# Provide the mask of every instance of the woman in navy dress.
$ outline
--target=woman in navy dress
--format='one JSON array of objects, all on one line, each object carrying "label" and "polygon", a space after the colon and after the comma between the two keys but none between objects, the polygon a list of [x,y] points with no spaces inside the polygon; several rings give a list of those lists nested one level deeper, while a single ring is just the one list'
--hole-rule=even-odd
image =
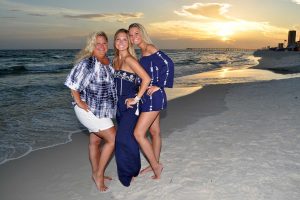
[{"label": "woman in navy dress", "polygon": [[[134,50],[129,40],[129,35],[127,29],[120,29],[115,33],[114,40],[114,46],[115,54],[114,59],[115,79],[115,83],[117,90],[118,101],[117,106],[117,117],[116,117],[118,126],[116,136],[115,151],[115,155],[117,166],[119,181],[125,186],[129,186],[132,178],[138,176],[141,166],[139,146],[133,134],[138,117],[139,111],[139,100],[147,89],[150,82],[150,78],[144,69],[140,65],[136,59]],[[142,80],[140,90],[136,83],[137,77],[138,75]]]},{"label": "woman in navy dress", "polygon": [[[141,24],[136,23],[129,25],[129,32],[131,43],[136,45],[141,49],[142,55],[140,59],[140,63],[151,78],[151,81],[146,94],[144,94],[142,98],[141,111],[134,133],[134,135],[140,145],[148,160],[150,165],[142,170],[141,173],[145,173],[153,170],[154,174],[153,179],[159,179],[162,171],[163,167],[159,162],[161,148],[160,125],[160,111],[167,107],[167,101],[166,94],[164,90],[165,87],[173,87],[174,73],[174,64],[170,58],[163,52],[157,49],[152,43],[144,27]],[[151,144],[146,136],[146,133],[149,128],[152,140]]]}]

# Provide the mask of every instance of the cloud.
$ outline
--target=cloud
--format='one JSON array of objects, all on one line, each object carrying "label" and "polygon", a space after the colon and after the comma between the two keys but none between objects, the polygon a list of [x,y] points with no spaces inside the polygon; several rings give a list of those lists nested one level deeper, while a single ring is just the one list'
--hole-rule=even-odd
[{"label": "cloud", "polygon": [[137,19],[142,17],[143,15],[143,13],[103,13],[101,14],[88,14],[70,15],[64,15],[65,18],[80,19],[85,19],[98,21],[101,20],[112,20],[114,21],[125,22],[130,19]]},{"label": "cloud", "polygon": [[44,14],[33,13],[29,13],[28,15],[40,17],[44,16],[48,16]]},{"label": "cloud", "polygon": [[[159,35],[167,39],[177,39],[182,38],[198,40],[204,40],[211,39],[222,40],[226,41],[232,38],[237,35],[246,35],[251,32],[253,35],[256,31],[257,35],[261,35],[272,38],[277,39],[285,38],[287,33],[287,29],[272,26],[267,22],[253,22],[249,21],[241,20],[226,22],[219,21],[209,22],[200,22],[181,20],[183,21],[170,21],[155,23],[150,24],[150,29],[151,33],[157,36]],[[248,37],[252,37],[250,34]]]},{"label": "cloud", "polygon": [[292,2],[293,2],[300,5],[300,0],[292,0]]},{"label": "cloud", "polygon": [[20,3],[13,2],[11,1],[1,0],[0,3],[1,5],[9,11],[18,12],[23,12],[27,14],[46,15],[59,15],[60,13],[73,14],[80,12],[82,12],[83,11],[68,9],[56,7],[38,6],[31,5]]},{"label": "cloud", "polygon": [[161,36],[165,39],[179,39],[181,38],[197,40],[211,40],[232,41],[242,38],[246,40],[250,38],[255,38],[269,40],[265,38],[276,40],[281,40],[286,38],[288,29],[272,26],[269,22],[249,21],[241,19],[228,15],[228,12],[231,5],[227,4],[213,3],[196,3],[188,6],[183,6],[180,11],[173,11],[181,17],[185,18],[183,20],[159,22],[150,24],[149,31],[157,37]]},{"label": "cloud", "polygon": [[207,4],[201,3],[196,3],[190,6],[183,6],[181,10],[182,11],[174,11],[177,15],[191,17],[195,18],[214,19],[221,19],[225,20],[229,18],[226,14],[228,12],[228,8],[231,6],[229,4],[213,3],[205,3]]},{"label": "cloud", "polygon": [[68,18],[77,19],[81,19],[95,21],[99,21],[104,20],[122,22],[126,22],[127,20],[141,18],[144,14],[139,12],[135,13],[92,13],[89,11],[80,10],[72,9],[68,9],[59,7],[41,6],[37,6],[20,3],[4,0],[0,0],[0,4],[8,10],[14,12],[20,12],[28,14],[28,15],[40,17],[41,16],[58,16]]},{"label": "cloud", "polygon": [[22,10],[19,9],[10,9],[7,11],[18,12]]},{"label": "cloud", "polygon": [[16,19],[16,17],[12,17],[5,16],[1,17],[0,18],[3,19]]}]

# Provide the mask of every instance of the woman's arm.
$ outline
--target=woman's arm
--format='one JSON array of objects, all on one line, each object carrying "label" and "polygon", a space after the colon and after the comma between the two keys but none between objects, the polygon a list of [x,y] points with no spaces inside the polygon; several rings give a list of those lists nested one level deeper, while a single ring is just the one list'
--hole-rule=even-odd
[{"label": "woman's arm", "polygon": [[143,68],[138,62],[137,60],[130,56],[128,56],[125,60],[125,64],[129,66],[135,74],[137,74],[141,79],[142,80],[141,85],[138,92],[136,97],[133,101],[133,99],[128,99],[127,104],[132,105],[136,104],[140,99],[143,95],[147,89],[151,80],[149,76],[145,70]]},{"label": "woman's arm", "polygon": [[78,91],[71,89],[71,93],[73,98],[75,102],[79,107],[83,109],[87,112],[89,111],[89,107],[88,106],[85,102],[81,100],[80,95],[80,93]]},{"label": "woman's arm", "polygon": [[157,59],[155,59],[155,63],[159,70],[159,79],[158,86],[162,88],[167,87],[171,88],[173,87],[174,79],[174,64],[170,57],[167,56],[164,52],[160,51],[156,53]]}]

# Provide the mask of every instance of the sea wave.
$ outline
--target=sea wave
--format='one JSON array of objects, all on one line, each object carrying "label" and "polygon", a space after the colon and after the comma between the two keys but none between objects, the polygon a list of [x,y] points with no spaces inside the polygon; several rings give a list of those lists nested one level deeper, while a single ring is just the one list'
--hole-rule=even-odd
[{"label": "sea wave", "polygon": [[52,65],[44,64],[34,64],[16,65],[3,68],[0,69],[0,75],[10,75],[17,74],[36,73],[56,73],[61,71],[62,70],[73,68],[71,63],[69,64],[50,64]]},{"label": "sea wave", "polygon": [[[70,92],[63,84],[67,75],[72,67],[75,55],[79,50],[16,50],[12,51],[4,50],[0,50],[0,108],[1,106],[0,115],[0,164],[26,155],[32,151],[64,143],[69,141],[68,134],[82,128],[75,116],[71,104],[71,100]],[[239,69],[246,65],[252,65],[254,59],[250,58],[252,52],[233,52],[181,50],[164,50],[174,62],[175,66],[175,78],[179,77],[196,74],[203,72],[217,70],[223,68],[230,67],[234,69]],[[187,88],[199,83],[191,81],[183,81]],[[111,49],[108,53],[109,58],[113,59],[113,52]],[[208,81],[204,80],[202,82],[206,83]]]}]

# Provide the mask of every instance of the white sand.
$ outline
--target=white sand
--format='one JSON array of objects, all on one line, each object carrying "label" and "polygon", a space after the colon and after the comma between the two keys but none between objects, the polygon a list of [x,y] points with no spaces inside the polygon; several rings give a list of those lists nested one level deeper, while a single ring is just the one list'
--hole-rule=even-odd
[{"label": "white sand", "polygon": [[[113,159],[106,171],[115,178],[109,185],[111,191],[105,194],[97,192],[93,183],[90,178],[90,168],[87,156],[87,149],[88,137],[83,134],[73,136],[73,142],[53,148],[34,152],[23,158],[0,165],[0,199],[7,200],[42,200],[77,200],[112,199],[145,200],[161,199],[168,200],[211,199],[234,200],[249,199],[296,200],[300,199],[300,102],[300,78],[254,83],[208,86],[197,92],[170,101],[168,111],[162,114],[163,147],[160,161],[165,165],[161,181],[154,181],[149,178],[150,174],[138,177],[129,188],[125,188],[117,181],[115,163]],[[143,158],[142,166],[147,165]]]},{"label": "white sand", "polygon": [[134,199],[207,199],[226,199],[230,200],[251,199],[286,199],[293,200],[300,199],[300,120],[300,79],[278,81],[230,86],[225,99],[227,110],[219,114],[199,119],[197,123],[190,125],[183,130],[173,132],[164,142],[162,157],[165,167],[162,180],[157,183],[146,179],[149,177],[139,177],[129,190],[121,190],[112,192],[115,198]]}]

